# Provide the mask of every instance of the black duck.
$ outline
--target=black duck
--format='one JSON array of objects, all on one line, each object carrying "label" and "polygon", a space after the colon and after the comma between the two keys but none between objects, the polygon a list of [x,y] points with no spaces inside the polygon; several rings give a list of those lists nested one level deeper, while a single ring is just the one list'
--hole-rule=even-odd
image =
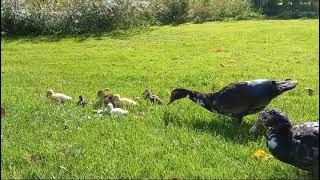
[{"label": "black duck", "polygon": [[271,110],[266,110],[260,113],[257,121],[255,124],[250,130],[251,133],[255,133],[259,131],[263,126],[269,127],[269,128],[266,134],[267,146],[272,155],[276,158],[283,162],[294,166],[307,171],[311,172],[314,177],[319,177],[319,122],[308,122],[297,125],[293,127],[292,126],[290,118],[285,114],[278,110],[274,109],[269,109]]},{"label": "black duck", "polygon": [[186,97],[199,104],[203,107],[212,112],[218,112],[218,113],[230,116],[236,119],[238,119],[240,124],[244,116],[258,112],[264,109],[271,101],[273,99],[284,92],[292,89],[296,87],[297,81],[287,80],[282,81],[278,80],[259,79],[255,80],[235,82],[230,84],[219,91],[215,92],[200,92],[192,90],[182,88],[178,88],[174,89],[171,93],[170,100],[169,104],[179,99]]}]

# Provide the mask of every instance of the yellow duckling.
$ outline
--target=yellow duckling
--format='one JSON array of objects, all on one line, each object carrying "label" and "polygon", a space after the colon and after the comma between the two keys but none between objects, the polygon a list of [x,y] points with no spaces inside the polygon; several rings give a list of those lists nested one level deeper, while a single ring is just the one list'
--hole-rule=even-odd
[{"label": "yellow duckling", "polygon": [[64,102],[72,100],[72,98],[71,97],[61,93],[53,93],[55,92],[51,89],[50,88],[47,92],[47,96],[48,98],[57,102],[64,103]]},{"label": "yellow duckling", "polygon": [[130,105],[134,105],[138,104],[137,102],[128,98],[121,98],[119,94],[114,94],[112,97],[112,101],[114,105],[118,107],[121,106]]}]

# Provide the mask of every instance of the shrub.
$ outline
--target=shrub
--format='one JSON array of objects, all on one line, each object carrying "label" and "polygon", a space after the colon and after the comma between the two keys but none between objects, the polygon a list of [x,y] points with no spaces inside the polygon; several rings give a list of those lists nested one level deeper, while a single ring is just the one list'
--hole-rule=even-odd
[{"label": "shrub", "polygon": [[129,0],[75,0],[65,1],[61,7],[57,6],[57,1],[48,1],[45,3],[28,3],[24,0],[1,0],[1,30],[13,34],[57,34],[61,33],[68,34],[73,34],[99,32],[104,32],[116,29],[125,29],[137,26],[145,25],[152,21],[152,14],[149,2],[145,1]]},{"label": "shrub", "polygon": [[244,19],[245,19],[257,16],[258,14],[253,12],[251,5],[250,0],[191,0],[190,3],[190,9],[189,13],[190,19],[194,22],[199,23],[207,21],[221,20],[229,18]]},{"label": "shrub", "polygon": [[68,34],[91,33],[106,32],[114,30],[123,30],[135,27],[157,24],[178,24],[190,21],[197,23],[201,23],[207,21],[211,21],[229,19],[249,19],[257,17],[261,17],[261,14],[276,16],[283,18],[302,17],[310,17],[319,16],[319,0],[222,0],[1,0],[1,31],[10,34],[32,34],[36,35],[41,34]]},{"label": "shrub", "polygon": [[186,22],[188,19],[188,0],[159,0],[161,1],[156,1],[154,2],[155,10],[156,13],[155,14],[158,21],[163,24],[171,24],[169,23],[180,24]]}]

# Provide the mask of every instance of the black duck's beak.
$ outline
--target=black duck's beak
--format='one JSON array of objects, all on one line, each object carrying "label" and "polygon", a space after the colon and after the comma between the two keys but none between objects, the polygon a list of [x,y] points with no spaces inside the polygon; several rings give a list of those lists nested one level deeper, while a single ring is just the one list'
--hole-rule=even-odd
[{"label": "black duck's beak", "polygon": [[249,131],[249,133],[256,134],[258,131],[258,129],[256,125],[255,125],[251,127]]},{"label": "black duck's beak", "polygon": [[174,102],[175,101],[186,97],[190,91],[190,90],[185,89],[181,88],[177,88],[175,89],[171,92],[170,99],[168,105]]},{"label": "black duck's beak", "polygon": [[170,97],[170,100],[168,104],[166,105],[169,105],[173,102],[175,101]]},{"label": "black duck's beak", "polygon": [[166,105],[169,105],[175,101],[176,99],[175,94],[176,96],[176,94],[172,92],[170,96],[169,103]]},{"label": "black duck's beak", "polygon": [[287,80],[283,81],[276,81],[275,83],[277,87],[278,90],[281,91],[281,92],[290,90],[295,88],[298,83],[297,81],[291,80]]}]

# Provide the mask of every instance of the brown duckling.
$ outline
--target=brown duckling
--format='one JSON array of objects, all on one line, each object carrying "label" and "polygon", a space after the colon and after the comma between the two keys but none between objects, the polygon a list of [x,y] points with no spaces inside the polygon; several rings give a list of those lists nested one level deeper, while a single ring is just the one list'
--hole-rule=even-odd
[{"label": "brown duckling", "polygon": [[112,93],[111,93],[109,88],[104,89],[106,90],[101,90],[97,92],[97,97],[98,101],[97,103],[99,106],[106,105],[111,102]]}]

